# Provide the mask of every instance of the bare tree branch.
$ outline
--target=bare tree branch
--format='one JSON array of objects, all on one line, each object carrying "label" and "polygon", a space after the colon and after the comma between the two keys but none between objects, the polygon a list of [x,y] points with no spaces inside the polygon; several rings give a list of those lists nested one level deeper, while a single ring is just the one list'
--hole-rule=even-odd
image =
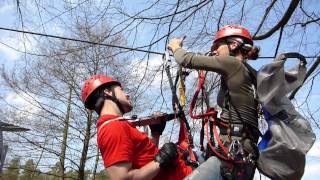
[{"label": "bare tree branch", "polygon": [[282,26],[280,30],[279,36],[278,40],[277,45],[274,56],[276,57],[278,53],[278,49],[279,49],[282,37],[282,33],[283,33],[284,26]]},{"label": "bare tree branch", "polygon": [[264,23],[269,13],[274,5],[277,1],[278,0],[273,0],[267,8],[266,7],[265,13],[261,21],[260,22],[259,26],[258,26],[256,31],[253,36],[254,37],[257,35]]},{"label": "bare tree branch", "polygon": [[286,24],[289,20],[291,16],[295,10],[299,3],[299,0],[292,0],[287,10],[281,20],[272,28],[267,32],[266,33],[261,35],[257,35],[253,36],[253,40],[261,40],[265,39],[269,37],[280,28]]},{"label": "bare tree branch", "polygon": [[223,16],[223,14],[227,4],[226,0],[223,1],[223,6],[218,20],[217,25],[217,29],[220,29],[221,21],[221,20]]},{"label": "bare tree branch", "polygon": [[[312,73],[318,66],[320,62],[320,56],[319,56],[308,71],[304,80],[305,81]],[[294,98],[295,95],[302,86],[300,86],[294,90],[290,95],[289,98],[290,100]]]}]

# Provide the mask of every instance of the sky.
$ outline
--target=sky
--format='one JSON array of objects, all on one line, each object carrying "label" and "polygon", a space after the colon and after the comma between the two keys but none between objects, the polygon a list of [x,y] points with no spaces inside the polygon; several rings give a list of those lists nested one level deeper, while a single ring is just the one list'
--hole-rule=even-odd
[{"label": "sky", "polygon": [[[0,30],[0,65],[4,65],[8,66],[21,58],[23,54],[16,51],[12,48],[25,48],[29,51],[37,44],[33,41],[31,35],[29,38],[30,42],[25,44],[21,44],[21,34],[14,33],[10,33],[2,30]],[[317,140],[307,155],[305,173],[302,179],[305,180],[310,180],[320,176],[320,140]],[[14,3],[10,4],[2,2],[0,2],[0,27],[14,28],[16,27],[17,13],[16,5]],[[14,103],[18,105],[26,105],[26,102],[21,98],[16,96],[12,93],[5,91],[1,90],[0,86],[0,94],[6,93],[6,100]],[[310,86],[305,86],[299,93],[297,96],[297,105],[300,105],[299,100],[304,98],[309,89]],[[263,47],[262,55],[269,55],[268,52],[270,52],[273,47],[269,47],[265,42],[259,42],[258,46],[259,45]],[[250,63],[257,69],[258,69],[264,64],[271,62],[271,60],[263,60],[263,62],[259,61]],[[52,28],[55,30],[49,31],[49,34],[58,35],[61,29],[54,27]],[[320,100],[320,94],[314,94],[312,98],[317,102],[316,98]],[[318,136],[318,138],[320,134],[319,129],[313,128]],[[319,89],[320,93],[320,88],[318,85],[313,88]],[[154,58],[154,61],[161,62],[156,58]],[[315,82],[319,82],[319,77],[318,77]],[[276,40],[277,36],[273,38]],[[315,109],[310,108],[314,111]],[[319,115],[317,117],[319,120]]]}]

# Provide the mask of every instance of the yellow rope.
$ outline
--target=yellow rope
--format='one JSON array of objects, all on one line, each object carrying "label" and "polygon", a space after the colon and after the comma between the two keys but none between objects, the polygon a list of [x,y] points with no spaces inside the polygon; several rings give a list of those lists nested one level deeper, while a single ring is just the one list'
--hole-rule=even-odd
[{"label": "yellow rope", "polygon": [[179,85],[179,89],[178,87],[179,91],[179,99],[180,103],[183,108],[184,109],[185,109],[186,103],[185,87],[185,83],[184,78],[180,78]]}]

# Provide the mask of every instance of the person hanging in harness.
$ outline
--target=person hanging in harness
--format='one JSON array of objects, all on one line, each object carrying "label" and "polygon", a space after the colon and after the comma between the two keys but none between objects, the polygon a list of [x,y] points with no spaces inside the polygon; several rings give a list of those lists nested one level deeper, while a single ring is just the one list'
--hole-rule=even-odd
[{"label": "person hanging in harness", "polygon": [[157,147],[160,137],[165,127],[165,121],[159,124],[150,125],[152,139],[149,139],[147,135],[139,131],[128,121],[124,120],[123,114],[130,112],[133,108],[128,94],[124,92],[120,83],[111,77],[103,75],[94,75],[85,81],[82,90],[82,100],[86,108],[94,111],[100,116],[97,122],[97,140],[99,149],[102,156],[107,173],[110,179],[141,179],[145,180],[154,179],[182,179],[192,172],[192,168],[185,165],[185,163],[180,157],[178,153],[176,144],[172,143],[165,143],[159,150]]},{"label": "person hanging in harness", "polygon": [[[219,137],[222,142],[224,147],[229,152],[224,154],[225,159],[218,159],[215,155],[207,160],[211,162],[207,172],[203,172],[207,176],[201,175],[201,166],[190,175],[189,179],[253,179],[255,168],[255,161],[258,157],[258,150],[256,144],[258,140],[260,133],[258,129],[258,103],[255,97],[255,92],[254,83],[252,77],[252,68],[245,62],[249,59],[257,59],[260,49],[253,45],[253,40],[248,30],[238,25],[227,25],[222,28],[216,33],[211,50],[211,56],[199,55],[182,49],[181,45],[183,39],[173,38],[166,47],[172,51],[177,63],[186,68],[200,70],[212,71],[221,74],[221,86],[218,94],[217,101],[222,110],[218,125],[220,131]],[[228,126],[219,126],[219,124],[225,124]],[[193,175],[197,173],[201,176]],[[218,150],[222,151],[220,146]]]}]

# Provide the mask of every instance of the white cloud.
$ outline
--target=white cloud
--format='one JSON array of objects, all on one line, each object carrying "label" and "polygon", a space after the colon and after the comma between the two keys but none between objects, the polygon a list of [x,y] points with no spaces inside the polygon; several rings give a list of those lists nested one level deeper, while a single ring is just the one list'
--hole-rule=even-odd
[{"label": "white cloud", "polygon": [[0,14],[4,14],[10,11],[12,11],[15,6],[12,4],[10,4],[0,3]]},{"label": "white cloud", "polygon": [[302,178],[302,180],[309,180],[318,179],[314,177],[319,177],[320,175],[320,163],[318,159],[317,163],[313,164],[310,164],[310,163],[306,165],[304,175]]},{"label": "white cloud", "polygon": [[[21,119],[21,121],[27,122],[31,119],[34,119],[34,114],[37,114],[40,110],[39,108],[32,104],[30,104],[34,102],[34,100],[22,93],[22,95],[19,95],[13,92],[8,92],[4,99],[4,100],[12,106],[18,109],[19,110],[15,116],[24,117],[19,119]],[[11,119],[15,121],[17,119]]]},{"label": "white cloud", "polygon": [[[320,158],[320,141],[318,140],[319,141],[315,141],[315,142],[310,150],[307,154],[308,157],[312,157],[313,159],[313,157],[318,158]],[[319,164],[320,166],[320,161]],[[320,171],[320,168],[319,169]]]},{"label": "white cloud", "polygon": [[3,45],[5,44],[0,44],[0,55],[1,53],[3,57],[2,58],[6,60],[15,60],[19,58],[20,57],[19,53],[11,48],[8,48],[10,47]]},{"label": "white cloud", "polygon": [[[154,71],[158,70],[158,72],[154,78],[153,81],[152,85],[156,87],[160,87],[160,85],[161,81],[166,82],[168,81],[168,79],[165,71],[163,71],[163,76],[161,76],[162,71],[161,71],[163,68],[163,63],[164,63],[161,55],[154,55],[156,56],[151,56],[148,62],[148,72],[146,73],[156,72]],[[141,60],[136,59],[132,61],[132,64],[136,64],[139,63],[139,65],[133,73],[133,74],[139,76],[137,77],[142,77],[143,75],[142,70],[146,69],[147,67],[147,61],[145,60],[141,61]],[[173,77],[173,80],[175,80],[177,69],[178,66],[174,59],[172,57],[170,67],[171,73]],[[195,71],[193,71],[189,74],[188,79],[188,80],[192,80],[192,82],[191,84],[186,84],[186,86],[192,85],[194,83],[193,80],[196,78],[198,78],[198,73]]]},{"label": "white cloud", "polygon": [[143,77],[145,69],[147,68],[147,74],[152,73],[153,73],[157,70],[159,70],[153,80],[152,85],[158,87],[160,86],[161,80],[167,81],[167,77],[168,76],[164,75],[162,80],[161,73],[160,75],[161,71],[163,62],[162,57],[159,55],[154,55],[156,56],[151,56],[149,60],[147,61],[148,60],[135,59],[131,61],[131,65],[129,66],[135,66],[135,69],[130,73],[132,73],[131,75],[141,78]]},{"label": "white cloud", "polygon": [[30,104],[26,99],[19,95],[15,93],[11,92],[12,93],[8,93],[5,98],[5,101],[16,106],[22,107],[27,105],[31,105]]},{"label": "white cloud", "polygon": [[6,102],[20,109],[26,110],[26,111],[35,113],[40,110],[33,104],[36,103],[32,98],[27,95],[23,93],[21,94],[17,94],[13,92],[10,92],[6,94],[5,98],[4,98]]},{"label": "white cloud", "polygon": [[17,60],[22,54],[21,52],[27,51],[25,52],[31,52],[36,44],[36,42],[33,36],[29,35],[22,36],[24,35],[22,34],[15,34],[15,36],[13,37],[9,36],[5,36],[0,39],[1,43],[0,44],[0,53],[2,54],[2,58],[6,60]]},{"label": "white cloud", "polygon": [[306,165],[304,175],[302,178],[304,180],[311,180],[316,178],[314,177],[319,177],[320,175],[320,141],[318,140],[317,140],[312,147],[308,153],[307,152]]},{"label": "white cloud", "polygon": [[65,34],[64,35],[65,30],[63,26],[60,26],[56,23],[50,25],[50,30],[49,28],[48,34],[49,34],[60,36],[64,36]]}]

